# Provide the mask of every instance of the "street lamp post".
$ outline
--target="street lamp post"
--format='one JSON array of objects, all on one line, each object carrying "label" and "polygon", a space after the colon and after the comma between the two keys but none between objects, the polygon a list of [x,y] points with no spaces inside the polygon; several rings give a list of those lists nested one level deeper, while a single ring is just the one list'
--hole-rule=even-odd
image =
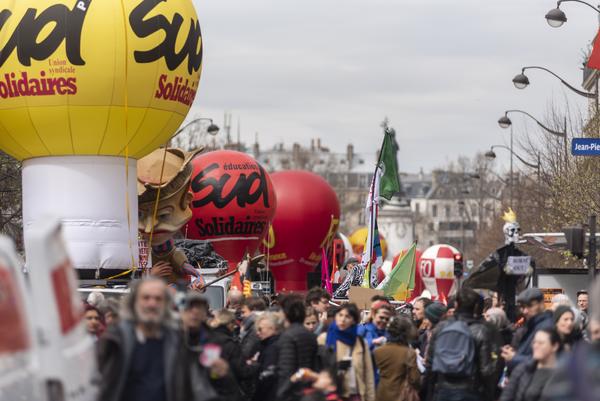
[{"label": "street lamp post", "polygon": [[[591,4],[587,2],[580,0],[559,0],[555,9],[550,10],[545,16],[546,19],[549,25],[554,28],[558,28],[562,26],[567,20],[566,14],[560,9],[561,3],[566,2],[574,2],[583,4],[587,6],[595,11],[600,14],[600,8],[595,7]],[[596,82],[595,86],[596,94],[595,101],[596,121],[599,117],[598,116],[600,110],[599,105],[598,92],[599,94],[599,80],[600,76],[596,73]]]},{"label": "street lamp post", "polygon": [[461,250],[460,250],[463,255],[465,254],[465,230],[464,223],[465,205],[465,201],[463,200],[459,200],[458,204],[459,208],[459,211],[461,219]]},{"label": "street lamp post", "polygon": [[[493,145],[488,152],[485,153],[485,157],[489,159],[496,159],[496,153],[494,152],[494,148],[501,148],[505,149],[509,151],[511,155],[510,177],[511,177],[509,182],[510,184],[509,188],[510,192],[510,205],[512,209],[513,203],[513,181],[512,177],[513,175],[513,171],[512,156],[516,157],[520,161],[525,165],[532,168],[536,169],[538,186],[541,190],[541,160],[539,152],[537,155],[537,164],[530,163],[520,156],[513,151],[513,149],[503,145]],[[540,201],[538,198],[538,204]]]},{"label": "street lamp post", "polygon": [[581,0],[559,0],[555,9],[550,10],[545,16],[546,19],[549,25],[554,28],[558,28],[562,26],[567,20],[566,14],[560,9],[560,5],[565,2],[575,2],[580,3],[586,5],[594,10],[600,14],[600,10],[592,5],[591,4]]},{"label": "street lamp post", "polygon": [[[481,180],[481,176],[478,172],[472,173],[466,172],[462,172],[462,187],[459,192],[461,198],[458,200],[459,212],[461,219],[461,245],[460,250],[464,260],[466,253],[466,246],[465,223],[466,203],[465,199],[465,195],[470,194],[470,190],[466,187],[466,183],[472,180]],[[469,230],[474,234],[472,226]],[[469,223],[471,220],[469,217]]]},{"label": "street lamp post", "polygon": [[197,124],[203,121],[210,123],[206,129],[205,133],[206,133],[214,137],[219,133],[220,129],[215,123],[214,125],[213,119],[209,118],[197,118],[192,120],[176,131],[176,132],[170,139],[169,143],[179,135],[193,125]]},{"label": "street lamp post", "polygon": [[[564,149],[565,165],[567,165],[569,156],[568,149],[567,127],[566,116],[564,122],[564,132],[556,131],[546,126],[530,114],[524,111],[516,109],[511,110],[507,110],[504,115],[498,121],[499,126],[502,128],[506,128],[511,127],[511,153],[513,148],[513,141],[512,122],[508,116],[509,113],[519,113],[523,114],[527,116],[533,120],[543,129],[549,133],[553,135],[558,137],[563,138]],[[512,159],[511,164],[512,166]],[[512,175],[511,178],[512,181]]]},{"label": "street lamp post", "polygon": [[538,66],[527,66],[523,67],[521,73],[515,76],[512,81],[514,85],[517,89],[525,89],[530,83],[529,78],[525,75],[525,71],[529,69],[536,69],[545,71],[557,78],[560,82],[574,92],[581,96],[585,97],[589,99],[595,99],[595,108],[598,113],[598,94],[589,92],[582,91],[576,88],[572,85],[567,82],[558,75],[552,71],[544,67]]}]

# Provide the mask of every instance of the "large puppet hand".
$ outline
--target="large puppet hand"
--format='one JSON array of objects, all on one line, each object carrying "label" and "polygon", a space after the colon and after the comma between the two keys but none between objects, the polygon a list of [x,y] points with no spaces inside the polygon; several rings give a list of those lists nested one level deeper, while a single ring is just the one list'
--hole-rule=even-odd
[{"label": "large puppet hand", "polygon": [[151,268],[150,273],[153,276],[165,278],[168,278],[172,273],[173,268],[172,267],[168,262],[163,261],[159,261]]},{"label": "large puppet hand", "polygon": [[202,289],[202,288],[205,284],[204,280],[200,279],[195,279],[189,286],[190,290],[205,292],[205,289]]}]

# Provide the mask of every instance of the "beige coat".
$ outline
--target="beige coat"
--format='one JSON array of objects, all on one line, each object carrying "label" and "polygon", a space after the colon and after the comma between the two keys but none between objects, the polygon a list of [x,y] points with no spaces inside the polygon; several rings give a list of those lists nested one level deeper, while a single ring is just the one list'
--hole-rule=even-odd
[{"label": "beige coat", "polygon": [[[375,401],[375,386],[374,369],[371,356],[368,345],[363,338],[357,336],[357,342],[352,351],[352,365],[355,370],[357,382],[357,387],[362,401]],[[350,347],[342,342],[338,341],[336,347],[336,360],[339,361],[350,353]],[[326,333],[322,333],[318,338],[319,345],[326,345]],[[347,390],[343,388],[339,393],[343,397],[348,397]],[[362,341],[364,346],[361,345],[358,341]]]}]

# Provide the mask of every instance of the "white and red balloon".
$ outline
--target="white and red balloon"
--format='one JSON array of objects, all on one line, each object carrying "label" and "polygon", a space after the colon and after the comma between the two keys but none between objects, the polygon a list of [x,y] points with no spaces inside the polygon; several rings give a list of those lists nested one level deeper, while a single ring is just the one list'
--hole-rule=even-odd
[{"label": "white and red balloon", "polygon": [[424,286],[431,294],[433,300],[446,300],[453,291],[453,287],[455,282],[454,271],[454,264],[455,256],[460,254],[459,250],[449,245],[442,244],[429,247],[422,254],[419,262],[417,266],[417,273],[416,278],[420,277]]}]

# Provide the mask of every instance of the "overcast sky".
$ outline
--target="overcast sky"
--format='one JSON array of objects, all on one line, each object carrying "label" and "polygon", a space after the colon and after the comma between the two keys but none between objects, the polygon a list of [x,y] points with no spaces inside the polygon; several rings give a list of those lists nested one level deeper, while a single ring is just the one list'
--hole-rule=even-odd
[{"label": "overcast sky", "polygon": [[[596,34],[599,19],[591,9],[576,3],[566,3],[561,6],[569,20],[561,29],[550,28],[543,16],[557,3],[549,0],[380,0],[194,0],[202,26],[205,49],[201,87],[191,113],[214,118],[222,125],[224,110],[230,111],[241,120],[242,141],[251,142],[258,131],[261,144],[269,147],[278,142],[310,144],[310,138],[320,137],[324,145],[342,152],[349,142],[359,151],[376,152],[382,137],[379,124],[386,115],[398,133],[400,170],[412,172],[443,166],[460,155],[471,156],[493,144],[508,142],[508,131],[500,129],[496,122],[506,109],[521,108],[543,119],[551,102],[573,102],[572,106],[585,107],[585,100],[564,90],[556,79],[541,71],[529,71],[531,86],[522,92],[514,88],[511,79],[523,66],[535,64],[548,67],[579,88],[582,80],[581,64],[583,51]],[[535,127],[523,118],[514,115],[515,134]],[[508,153],[498,155],[508,161]]]}]

